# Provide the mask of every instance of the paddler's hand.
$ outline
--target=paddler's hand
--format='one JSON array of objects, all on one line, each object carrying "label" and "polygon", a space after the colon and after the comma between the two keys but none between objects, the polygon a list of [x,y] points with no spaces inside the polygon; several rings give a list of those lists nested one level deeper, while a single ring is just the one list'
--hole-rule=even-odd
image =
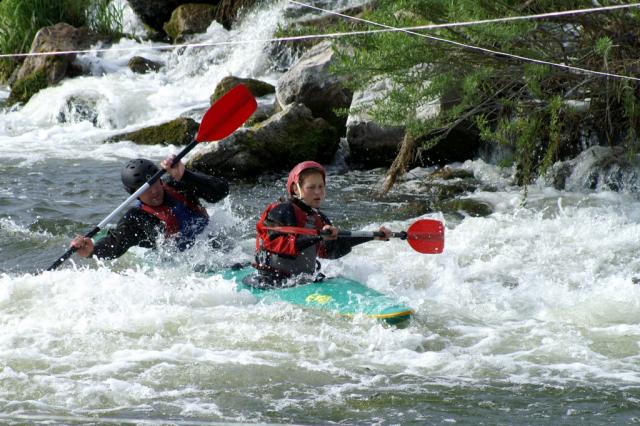
[{"label": "paddler's hand", "polygon": [[386,236],[382,237],[374,237],[375,241],[376,240],[388,241],[391,237],[393,234],[393,232],[387,228],[383,226],[381,226],[378,231],[379,232],[381,232]]},{"label": "paddler's hand", "polygon": [[322,236],[324,240],[333,240],[337,239],[338,235],[338,228],[335,227],[330,225],[325,225],[322,229],[323,233],[328,231],[331,233],[323,234]]},{"label": "paddler's hand", "polygon": [[94,245],[92,239],[80,235],[75,237],[72,241],[70,245],[76,248],[76,252],[79,256],[84,257],[91,256],[94,250]]},{"label": "paddler's hand", "polygon": [[185,171],[185,165],[180,160],[176,165],[172,167],[170,167],[176,155],[172,154],[160,162],[160,166],[170,175],[177,181],[181,181]]}]

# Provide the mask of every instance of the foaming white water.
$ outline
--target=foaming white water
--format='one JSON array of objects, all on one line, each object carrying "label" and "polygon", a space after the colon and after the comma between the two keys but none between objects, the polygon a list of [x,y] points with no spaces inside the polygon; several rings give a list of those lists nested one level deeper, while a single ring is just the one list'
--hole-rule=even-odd
[{"label": "foaming white water", "polygon": [[[542,187],[530,187],[525,208],[520,193],[504,188],[496,192],[477,192],[468,196],[492,204],[497,212],[486,218],[465,218],[460,224],[447,226],[445,251],[443,255],[424,255],[414,252],[404,241],[372,242],[355,248],[353,254],[331,265],[334,270],[353,276],[384,292],[394,293],[416,309],[418,328],[427,333],[414,350],[406,351],[396,348],[390,354],[383,351],[373,356],[382,364],[392,362],[420,375],[442,374],[459,377],[494,378],[526,383],[613,381],[636,384],[640,381],[637,352],[640,332],[640,287],[632,281],[640,272],[640,262],[636,254],[640,231],[638,212],[640,205],[635,196],[612,193],[565,193]],[[394,229],[406,229],[412,221],[383,224]],[[488,169],[486,163],[472,166]],[[496,176],[494,169],[488,176]]]},{"label": "foaming white water", "polygon": [[[45,392],[48,396],[39,400],[43,410],[61,406],[64,412],[82,407],[94,412],[119,405],[138,411],[153,401],[178,416],[199,415],[242,422],[268,408],[250,397],[270,388],[269,409],[294,410],[297,404],[344,404],[351,395],[439,383],[446,385],[494,381],[528,385],[635,386],[640,380],[637,351],[640,334],[640,288],[630,280],[640,269],[633,253],[640,229],[636,223],[638,202],[621,194],[576,194],[531,187],[531,203],[521,207],[522,193],[503,188],[498,192],[471,194],[487,202],[502,201],[494,214],[485,218],[468,218],[447,226],[445,252],[439,256],[415,253],[405,241],[367,242],[339,261],[324,261],[326,271],[358,279],[411,305],[417,313],[414,322],[404,329],[389,328],[365,318],[344,319],[283,304],[257,304],[250,295],[236,292],[233,283],[192,272],[184,259],[115,271],[102,266],[95,269],[67,269],[40,275],[0,276],[0,340],[3,380],[13,388],[16,399]],[[242,417],[230,417],[222,399],[207,397],[207,389],[220,389],[220,383],[247,398]],[[229,204],[210,211],[223,226],[239,224]],[[406,229],[413,220],[370,224],[368,230],[383,224],[395,230]],[[249,259],[251,247],[238,247],[228,256]]]}]

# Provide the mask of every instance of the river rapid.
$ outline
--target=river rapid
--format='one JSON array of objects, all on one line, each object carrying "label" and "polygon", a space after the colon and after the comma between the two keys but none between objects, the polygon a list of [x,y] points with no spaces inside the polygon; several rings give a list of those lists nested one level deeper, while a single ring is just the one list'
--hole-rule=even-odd
[{"label": "river rapid", "polygon": [[[557,191],[541,183],[529,186],[525,204],[522,189],[512,186],[511,172],[477,160],[451,166],[473,172],[489,191],[478,190],[465,196],[489,203],[495,212],[484,218],[458,214],[428,214],[446,223],[445,252],[439,255],[420,255],[402,240],[364,243],[343,259],[323,262],[325,273],[346,275],[413,306],[416,316],[407,327],[390,327],[366,318],[343,318],[287,305],[257,303],[249,294],[235,292],[234,283],[193,271],[247,261],[252,257],[255,220],[266,205],[283,194],[284,176],[263,176],[256,182],[231,181],[231,194],[224,202],[206,206],[213,219],[210,230],[228,243],[224,250],[208,250],[204,243],[185,253],[133,249],[114,263],[72,258],[56,271],[40,273],[65,251],[73,235],[89,231],[127,197],[119,181],[119,166],[128,159],[141,156],[158,160],[181,147],[148,147],[125,142],[102,144],[104,137],[205,110],[216,83],[229,74],[274,82],[280,71],[269,60],[265,43],[168,51],[146,50],[149,45],[123,41],[110,52],[80,56],[95,69],[95,75],[68,80],[40,93],[20,109],[0,112],[0,422],[7,424],[155,424],[266,423],[331,424],[630,424],[640,422],[640,286],[632,279],[639,275],[640,202],[636,193],[584,190],[578,178],[571,190]],[[382,225],[401,231],[419,218],[406,216],[407,202],[430,197],[421,182],[429,169],[415,169],[385,199],[371,196],[384,177],[384,170],[347,171],[339,162],[329,167],[326,212],[340,228],[373,230]],[[215,23],[197,41],[257,40],[272,37],[277,25],[287,19],[287,2],[279,2],[247,14],[240,27],[230,32]],[[137,76],[126,69],[127,60],[136,53],[168,64],[158,73]],[[95,114],[89,117],[66,107],[73,96],[92,100]],[[325,1],[323,7],[340,8],[357,2]],[[132,28],[140,25],[128,14]]]}]

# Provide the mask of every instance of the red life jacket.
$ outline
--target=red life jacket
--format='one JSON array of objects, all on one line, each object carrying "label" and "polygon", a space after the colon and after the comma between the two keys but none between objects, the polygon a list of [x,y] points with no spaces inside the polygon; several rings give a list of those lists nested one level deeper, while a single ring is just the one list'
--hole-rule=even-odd
[{"label": "red life jacket", "polygon": [[[264,249],[272,253],[281,254],[289,256],[295,256],[299,255],[295,247],[296,234],[287,234],[271,239],[269,235],[275,231],[267,230],[268,226],[264,222],[272,209],[282,203],[280,202],[274,202],[265,209],[256,225],[257,236],[256,237],[256,250]],[[294,203],[289,203],[293,208],[296,223],[292,226],[301,227],[312,227],[320,231],[326,223],[319,214],[313,214],[313,226],[309,225],[309,215],[301,208]],[[315,247],[319,251],[319,242]]]},{"label": "red life jacket", "polygon": [[[162,221],[165,225],[165,232],[166,236],[176,235],[181,229],[181,225],[179,219],[175,214],[171,206],[164,203],[159,206],[152,206],[142,203],[140,206],[141,209],[153,215]],[[165,192],[165,196],[168,195],[175,200],[184,205],[196,215],[204,218],[208,218],[208,214],[204,208],[197,203],[188,199],[174,188],[169,185],[162,183],[163,188]]]}]

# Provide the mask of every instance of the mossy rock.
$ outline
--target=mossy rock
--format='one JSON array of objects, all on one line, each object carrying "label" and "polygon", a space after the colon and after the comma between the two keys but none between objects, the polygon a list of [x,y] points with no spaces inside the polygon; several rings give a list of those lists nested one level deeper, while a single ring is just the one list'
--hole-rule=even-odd
[{"label": "mossy rock", "polygon": [[[276,116],[271,119],[254,126],[257,131],[256,135],[259,139],[258,144],[268,149],[274,160],[274,166],[285,164],[287,168],[307,159],[312,159],[322,163],[330,162],[338,148],[339,140],[338,131],[325,120],[321,118],[314,118],[308,108],[301,104],[291,104],[279,115],[289,117],[282,121],[277,131],[271,124],[278,120]],[[267,130],[261,133],[261,129]]]},{"label": "mossy rock", "polygon": [[247,78],[242,78],[231,76],[226,76],[218,84],[213,94],[210,99],[211,104],[215,103],[222,96],[238,84],[244,84],[254,97],[258,98],[275,93],[275,87],[268,83],[259,80]]},{"label": "mossy rock", "polygon": [[450,212],[454,213],[461,212],[473,217],[485,217],[490,215],[494,212],[492,206],[485,202],[476,200],[469,198],[457,199],[446,201],[440,204],[440,210],[444,212]]},{"label": "mossy rock", "polygon": [[159,71],[162,67],[161,63],[150,60],[140,56],[135,56],[130,59],[128,63],[128,67],[135,73],[140,74],[144,74],[150,72],[155,72]]},{"label": "mossy rock", "polygon": [[2,59],[0,62],[0,84],[5,84],[9,83],[11,76],[20,64],[18,62],[6,59]]},{"label": "mossy rock", "polygon": [[446,200],[472,192],[476,190],[479,186],[474,182],[461,181],[458,181],[445,184],[438,184],[431,186],[430,191],[434,199],[439,200]]},{"label": "mossy rock", "polygon": [[170,20],[163,26],[164,32],[175,42],[179,42],[183,41],[185,36],[191,34],[203,33],[215,19],[217,9],[215,5],[196,3],[184,4],[179,6],[172,12]]},{"label": "mossy rock", "polygon": [[250,127],[258,124],[265,121],[278,112],[276,107],[276,103],[271,104],[258,104],[258,108],[256,110],[244,124],[245,126]]},{"label": "mossy rock", "polygon": [[261,173],[281,172],[304,160],[315,160],[321,163],[329,163],[334,157],[339,141],[339,133],[325,119],[313,117],[310,110],[302,104],[290,104],[283,111],[260,123],[249,128],[242,128],[223,140],[215,144],[211,144],[192,157],[186,166],[207,173],[215,172],[226,177],[257,178]]},{"label": "mossy rock", "polygon": [[463,179],[474,179],[474,174],[466,170],[460,169],[456,169],[449,167],[444,167],[435,171],[430,175],[430,179],[440,179],[444,180]]},{"label": "mossy rock", "polygon": [[120,135],[109,138],[106,142],[110,143],[119,141],[128,140],[141,145],[186,145],[192,141],[197,133],[199,125],[194,119],[180,117],[169,122]]},{"label": "mossy rock", "polygon": [[16,81],[13,86],[7,102],[10,106],[16,103],[26,103],[35,93],[49,86],[46,69],[40,68],[24,78]]},{"label": "mossy rock", "polygon": [[404,220],[422,216],[426,214],[434,212],[430,202],[419,200],[415,200],[417,201],[412,201],[393,210],[391,216],[390,214],[389,220]]},{"label": "mossy rock", "polygon": [[238,19],[239,13],[243,10],[249,10],[257,1],[255,0],[221,0],[218,5],[216,19],[219,22],[228,30],[232,28],[232,24]]}]

